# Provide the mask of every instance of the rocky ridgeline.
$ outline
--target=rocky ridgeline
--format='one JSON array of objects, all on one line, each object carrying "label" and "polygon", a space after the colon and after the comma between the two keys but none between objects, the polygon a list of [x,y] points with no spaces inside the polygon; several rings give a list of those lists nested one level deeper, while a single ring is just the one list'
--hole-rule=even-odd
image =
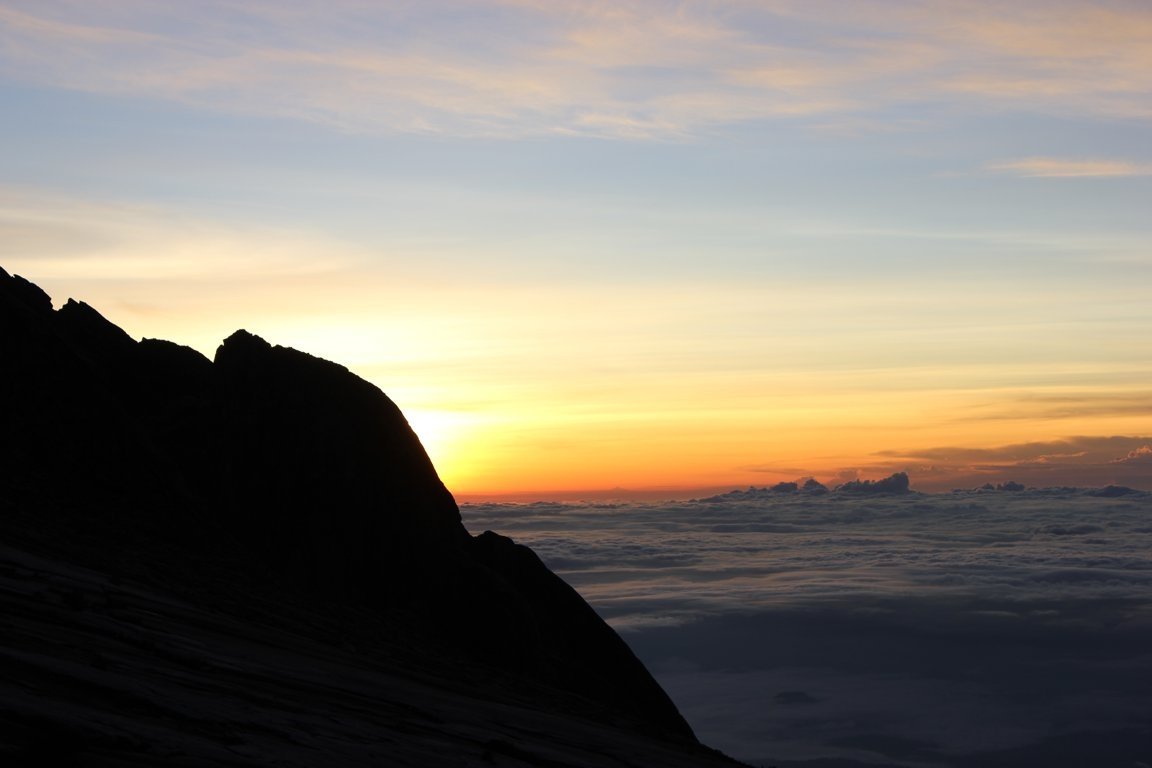
[{"label": "rocky ridgeline", "polygon": [[[378,645],[375,662],[387,665],[393,648],[401,671],[432,675],[444,685],[490,692],[493,699],[606,724],[694,753],[703,761],[722,760],[700,746],[671,701],[625,644],[568,585],[549,571],[532,551],[492,532],[469,535],[454,501],[401,412],[379,389],[338,365],[237,330],[219,347],[214,360],[166,340],[134,340],[85,303],[70,300],[58,310],[36,285],[0,270],[0,355],[4,361],[0,509],[5,542],[155,590],[177,592],[214,611],[284,623],[286,632],[308,634],[308,626],[325,625],[324,637]],[[2,734],[14,750],[27,730],[15,726]],[[20,692],[8,691],[5,707],[19,709]]]}]

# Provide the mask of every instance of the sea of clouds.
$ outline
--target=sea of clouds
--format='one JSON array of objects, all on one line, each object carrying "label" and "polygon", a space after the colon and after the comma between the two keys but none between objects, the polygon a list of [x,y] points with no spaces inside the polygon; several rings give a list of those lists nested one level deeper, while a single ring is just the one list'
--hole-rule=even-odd
[{"label": "sea of clouds", "polygon": [[704,742],[756,765],[846,768],[853,766],[1116,766],[1142,768],[1152,765],[1152,494],[1032,488],[932,494],[741,492],[701,500],[655,503],[589,504],[556,503],[464,505],[464,522],[474,534],[490,528],[530,546],[593,605],[625,638],[666,689]]}]

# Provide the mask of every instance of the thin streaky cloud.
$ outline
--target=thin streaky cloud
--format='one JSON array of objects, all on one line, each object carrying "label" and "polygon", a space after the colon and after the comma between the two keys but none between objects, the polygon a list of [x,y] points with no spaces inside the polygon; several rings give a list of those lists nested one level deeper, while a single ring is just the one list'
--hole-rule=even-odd
[{"label": "thin streaky cloud", "polygon": [[1026,463],[1047,462],[1057,459],[1079,459],[1086,463],[1108,463],[1124,457],[1150,443],[1152,439],[1146,436],[1071,436],[1064,439],[1013,444],[990,448],[938,447],[898,451],[892,450],[876,452],[877,456],[938,461],[948,460],[955,461],[993,463]]},{"label": "thin streaky cloud", "polygon": [[[957,414],[954,422],[1040,420],[1051,422],[1059,420],[1111,416],[1139,418],[1148,417],[1152,394],[1145,391],[1116,391],[1101,390],[1075,395],[1029,395],[1025,397],[1011,397],[982,404]],[[1147,375],[1146,366],[1138,366],[1123,373],[1139,376]],[[1117,378],[1123,374],[1117,369],[1109,373]]]},{"label": "thin streaky cloud", "polygon": [[92,24],[68,23],[0,6],[0,20],[7,29],[4,39],[7,44],[12,45],[17,36],[22,35],[34,39],[54,39],[61,42],[83,43],[103,45],[110,44],[150,43],[163,42],[163,38],[150,34]]},{"label": "thin streaky cloud", "polygon": [[[1123,3],[1068,3],[1056,14],[1047,3],[1023,2],[1006,7],[962,2],[862,2],[847,10],[842,3],[622,3],[448,2],[378,5],[356,2],[272,4],[221,1],[164,9],[128,2],[88,3],[13,0],[0,9],[0,65],[10,79],[98,93],[132,94],[233,113],[260,114],[320,123],[353,132],[496,136],[576,134],[615,138],[676,140],[751,121],[875,118],[896,105],[922,104],[926,115],[962,108],[1070,113],[1099,117],[1152,117],[1147,98],[1152,89],[1152,10]],[[1104,167],[1105,175],[1131,175]],[[942,93],[954,103],[939,107]]]},{"label": "thin streaky cloud", "polygon": [[986,482],[999,483],[1011,480],[1038,487],[1057,486],[1101,487],[1108,485],[1121,485],[1152,490],[1152,438],[1145,436],[1081,436],[987,447],[950,446],[876,451],[870,457],[850,466],[832,466],[812,473],[799,468],[766,464],[743,467],[748,471],[773,475],[775,480],[813,475],[830,487],[858,478],[879,479],[897,472],[905,472],[910,476],[913,490],[934,492],[956,488],[974,488]]},{"label": "thin streaky cloud", "polygon": [[146,275],[152,280],[164,278],[175,281],[207,279],[266,281],[270,264],[275,264],[280,275],[320,275],[348,271],[365,260],[365,249],[342,246],[338,241],[302,227],[239,227],[180,213],[158,205],[102,202],[64,196],[26,187],[0,184],[0,253],[7,267],[44,279],[83,278],[100,281],[126,280]]},{"label": "thin streaky cloud", "polygon": [[1095,159],[1066,159],[1051,157],[1028,157],[1026,158],[987,164],[986,169],[995,173],[1035,178],[1107,178],[1152,176],[1152,164],[1131,162],[1123,160]]}]

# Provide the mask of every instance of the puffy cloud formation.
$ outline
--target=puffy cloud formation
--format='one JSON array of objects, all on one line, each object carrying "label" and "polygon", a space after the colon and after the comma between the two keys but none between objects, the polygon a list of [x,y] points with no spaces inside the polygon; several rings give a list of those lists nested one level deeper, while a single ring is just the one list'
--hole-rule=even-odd
[{"label": "puffy cloud formation", "polygon": [[1130,451],[1124,456],[1115,460],[1116,463],[1152,463],[1152,446],[1145,444],[1134,450]]},{"label": "puffy cloud formation", "polygon": [[807,759],[840,760],[838,766],[916,766],[1043,765],[1053,768],[1106,764],[1129,765],[1150,751],[1146,714],[1152,711],[1152,524],[1148,518],[1152,494],[1128,490],[1050,488],[1002,492],[979,490],[939,494],[811,494],[764,491],[697,501],[644,504],[464,505],[464,520],[471,529],[496,528],[532,546],[618,628],[655,672],[704,740],[755,764],[786,766]]},{"label": "puffy cloud formation", "polygon": [[910,481],[906,472],[897,472],[888,477],[878,480],[852,480],[836,488],[836,492],[847,493],[866,494],[889,493],[907,493],[910,489]]}]

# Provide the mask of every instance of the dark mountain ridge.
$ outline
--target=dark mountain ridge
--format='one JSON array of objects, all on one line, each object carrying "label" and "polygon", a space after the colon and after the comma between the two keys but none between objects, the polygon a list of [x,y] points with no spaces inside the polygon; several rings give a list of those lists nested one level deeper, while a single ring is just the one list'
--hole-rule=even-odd
[{"label": "dark mountain ridge", "polygon": [[[102,707],[90,677],[101,664],[86,657],[69,673],[84,648],[104,659],[100,691],[140,681],[179,700],[188,689],[169,656],[127,653],[122,645],[140,629],[104,612],[109,603],[132,604],[155,619],[151,641],[179,645],[208,631],[215,638],[255,632],[267,658],[285,654],[281,667],[266,664],[257,685],[286,685],[315,661],[340,668],[334,679],[387,679],[390,683],[366,694],[370,708],[398,706],[396,691],[443,711],[444,749],[425,732],[416,749],[386,716],[352,738],[394,745],[364,764],[420,764],[595,765],[589,756],[572,763],[538,755],[575,732],[611,765],[729,764],[699,743],[668,697],[626,645],[571,588],[547,569],[532,551],[492,532],[469,535],[454,501],[398,408],[379,389],[337,365],[238,330],[220,346],[213,361],[188,348],[162,340],[134,340],[88,305],[70,300],[58,310],[38,286],[0,269],[0,359],[4,360],[0,514],[9,614],[20,617],[2,656],[7,679],[25,683],[0,690],[0,753],[33,762],[44,744],[68,743],[73,765],[117,765],[173,753],[192,764],[226,764],[212,757],[221,739],[186,732],[159,751],[142,724],[161,716],[125,713],[118,742],[76,711]],[[236,663],[228,638],[198,656],[196,682],[227,706],[234,682],[214,669]],[[333,765],[321,751],[293,750],[280,741],[263,752],[229,757],[238,764]],[[285,718],[339,711],[345,699],[311,694],[275,710]],[[533,725],[533,737],[517,731],[517,717]],[[51,584],[72,583],[56,600]],[[630,757],[610,756],[626,740]],[[492,726],[488,711],[510,713]],[[342,764],[360,764],[341,751]]]}]

